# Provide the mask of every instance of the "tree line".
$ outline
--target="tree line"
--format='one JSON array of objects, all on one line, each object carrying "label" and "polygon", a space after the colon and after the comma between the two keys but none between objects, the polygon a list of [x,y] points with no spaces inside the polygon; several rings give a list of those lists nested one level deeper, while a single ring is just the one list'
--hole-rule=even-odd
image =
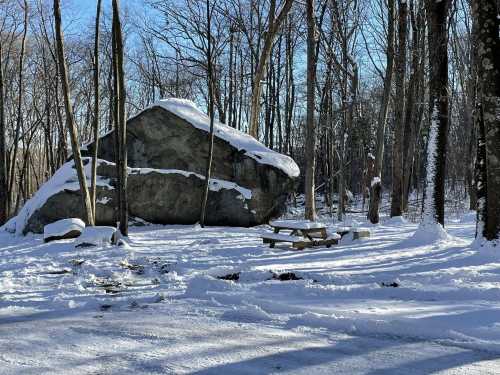
[{"label": "tree line", "polygon": [[[126,116],[168,96],[188,98],[205,107],[211,118],[254,136],[270,148],[294,157],[303,172],[299,190],[305,192],[306,218],[316,219],[316,195],[321,195],[332,213],[341,221],[346,213],[346,190],[361,195],[370,222],[378,223],[383,195],[390,197],[390,216],[400,216],[416,205],[434,222],[444,224],[445,199],[467,200],[469,208],[478,210],[478,235],[490,239],[498,238],[500,223],[498,84],[498,2],[494,0],[216,0],[145,1],[145,7],[120,7],[116,0],[109,5],[97,0],[95,18],[72,26],[66,35],[62,60],[56,8],[44,0],[0,0],[0,223],[14,215],[28,198],[68,159],[69,144],[76,163],[75,142],[79,145],[98,139],[98,135],[116,128],[117,142],[126,143]],[[89,223],[95,210],[95,179],[90,185],[86,207]],[[126,149],[116,163],[121,172],[120,186],[126,186]],[[120,219],[126,221],[126,192],[120,191]],[[63,14],[71,11],[71,2],[63,2]]]}]

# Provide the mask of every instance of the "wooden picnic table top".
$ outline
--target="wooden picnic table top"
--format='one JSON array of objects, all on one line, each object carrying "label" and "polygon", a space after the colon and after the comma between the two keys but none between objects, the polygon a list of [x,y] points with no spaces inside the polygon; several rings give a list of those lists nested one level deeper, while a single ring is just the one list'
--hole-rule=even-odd
[{"label": "wooden picnic table top", "polygon": [[304,220],[278,220],[269,222],[269,225],[274,228],[282,229],[301,230],[317,230],[326,229],[326,225],[321,223]]}]

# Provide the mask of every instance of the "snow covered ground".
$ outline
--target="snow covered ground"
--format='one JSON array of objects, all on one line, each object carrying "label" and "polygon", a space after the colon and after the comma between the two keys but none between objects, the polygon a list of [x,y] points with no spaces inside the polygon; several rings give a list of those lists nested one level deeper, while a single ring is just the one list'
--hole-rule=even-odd
[{"label": "snow covered ground", "polygon": [[[17,237],[6,232],[0,233],[0,374],[138,374],[266,374],[271,373],[302,374],[414,374],[437,373],[462,374],[500,374],[500,257],[492,250],[479,250],[471,246],[474,233],[474,216],[468,214],[447,224],[449,237],[436,241],[412,236],[418,226],[401,220],[385,220],[381,225],[370,226],[360,217],[352,216],[347,224],[370,228],[371,238],[354,241],[346,237],[336,246],[293,251],[284,245],[271,249],[262,244],[259,236],[270,228],[200,228],[196,226],[148,226],[132,228],[129,242],[123,246],[75,248],[73,239],[44,244],[42,236]],[[282,281],[276,278],[288,271],[303,279]]]}]

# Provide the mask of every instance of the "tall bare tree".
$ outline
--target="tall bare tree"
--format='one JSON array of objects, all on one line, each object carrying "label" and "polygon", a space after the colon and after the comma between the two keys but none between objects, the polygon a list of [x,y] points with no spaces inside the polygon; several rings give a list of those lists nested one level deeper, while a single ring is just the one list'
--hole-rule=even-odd
[{"label": "tall bare tree", "polygon": [[307,103],[306,126],[306,160],[305,183],[305,218],[311,220],[316,220],[315,201],[315,159],[316,151],[315,106],[316,67],[317,65],[316,44],[317,32],[315,14],[315,7],[314,0],[307,0],[306,5],[307,31]]},{"label": "tall bare tree", "polygon": [[429,75],[429,110],[431,121],[431,127],[428,145],[427,185],[425,198],[427,202],[424,207],[424,221],[430,223],[438,223],[444,226],[444,203],[447,143],[447,139],[449,123],[448,70],[448,16],[451,0],[426,0],[426,13],[428,25]]},{"label": "tall bare tree", "polygon": [[56,40],[59,71],[64,97],[64,101],[66,116],[66,120],[70,137],[74,162],[78,177],[81,193],[84,219],[88,225],[94,225],[94,219],[92,213],[92,206],[88,189],[87,182],[83,166],[79,144],[77,128],[74,117],[72,105],[70,100],[71,94],[65,56],[61,17],[60,0],[54,0],[53,5],[55,24],[55,32]]},{"label": "tall bare tree", "polygon": [[102,0],[98,0],[96,10],[94,45],[93,65],[94,65],[93,77],[94,89],[94,106],[93,129],[94,146],[93,151],[91,178],[91,189],[90,193],[91,195],[92,213],[95,220],[97,222],[96,213],[96,193],[97,171],[97,161],[99,137],[99,124],[100,106],[99,108],[100,101],[99,78],[100,67],[99,66],[99,36],[100,22],[101,6]]},{"label": "tall bare tree", "polygon": [[206,0],[206,10],[207,32],[207,69],[208,91],[208,102],[210,122],[209,137],[209,145],[207,159],[204,188],[203,192],[201,210],[200,223],[201,227],[204,227],[210,183],[211,171],[213,156],[214,134],[214,107],[213,88],[212,45],[211,36],[211,18],[210,0]]},{"label": "tall bare tree", "polygon": [[382,187],[381,176],[384,152],[384,140],[388,111],[391,92],[394,62],[394,33],[395,11],[395,0],[388,0],[387,35],[386,64],[383,93],[381,106],[379,111],[376,138],[376,150],[374,170],[374,177],[371,182],[370,193],[370,200],[368,218],[371,223],[379,223],[379,207],[381,200]]},{"label": "tall bare tree", "polygon": [[398,29],[397,33],[398,37],[397,50],[395,62],[395,101],[394,105],[395,111],[395,126],[392,155],[392,169],[393,167],[392,180],[391,213],[391,217],[402,215],[403,205],[403,175],[405,171],[403,169],[403,153],[404,137],[408,136],[404,131],[405,97],[405,87],[407,44],[407,29],[408,9],[406,0],[398,0]]},{"label": "tall bare tree", "polygon": [[249,132],[254,138],[258,138],[260,109],[261,105],[260,103],[261,97],[262,83],[269,59],[274,41],[277,33],[283,23],[293,4],[293,0],[285,0],[283,5],[277,16],[275,16],[276,10],[276,0],[270,0],[269,22],[263,46],[258,61],[257,69],[253,78],[253,83],[251,100],[250,113]]},{"label": "tall bare tree", "polygon": [[4,94],[4,86],[3,63],[3,39],[0,35],[0,225],[3,225],[6,221],[8,217],[8,196],[7,192],[8,184],[7,180],[8,178],[6,155],[7,157],[6,148],[5,105]]},{"label": "tall bare tree", "polygon": [[118,214],[120,223],[119,226],[120,231],[123,236],[128,236],[128,208],[127,185],[127,153],[126,120],[126,111],[125,107],[126,95],[124,67],[124,55],[122,29],[120,17],[120,11],[119,0],[112,0],[113,14],[112,28],[113,36],[113,66],[115,70],[114,76],[115,78],[115,130],[118,141],[117,156],[118,179],[119,191],[119,210]]},{"label": "tall bare tree", "polygon": [[477,27],[477,40],[478,44],[477,53],[478,93],[478,112],[476,116],[478,127],[478,161],[477,165],[479,169],[478,190],[478,201],[479,215],[477,236],[491,241],[500,239],[500,65],[499,4],[496,0],[472,0],[472,9]]},{"label": "tall bare tree", "polygon": [[23,116],[22,109],[24,93],[24,66],[26,47],[26,41],[28,26],[28,14],[29,10],[27,0],[23,0],[23,5],[24,18],[23,27],[23,32],[21,44],[21,49],[19,57],[18,84],[18,96],[17,111],[15,132],[14,139],[14,149],[12,153],[12,157],[10,162],[9,183],[7,193],[9,197],[8,200],[9,209],[13,209],[11,207],[13,197],[12,195],[16,173],[16,168],[18,156],[19,140],[23,124]]}]

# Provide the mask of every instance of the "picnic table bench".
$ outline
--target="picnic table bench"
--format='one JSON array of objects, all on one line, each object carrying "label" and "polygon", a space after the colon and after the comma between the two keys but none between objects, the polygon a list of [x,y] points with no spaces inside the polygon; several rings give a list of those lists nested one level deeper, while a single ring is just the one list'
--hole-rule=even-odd
[{"label": "picnic table bench", "polygon": [[[273,228],[274,232],[262,235],[263,242],[270,244],[270,248],[274,248],[276,243],[285,242],[291,243],[293,248],[300,250],[302,250],[307,247],[320,246],[324,246],[329,247],[333,244],[337,244],[341,236],[337,234],[328,234],[325,225],[320,223],[307,221],[295,220],[281,220],[277,221],[272,221],[268,224]],[[278,233],[283,230],[290,231],[289,234]]]}]

